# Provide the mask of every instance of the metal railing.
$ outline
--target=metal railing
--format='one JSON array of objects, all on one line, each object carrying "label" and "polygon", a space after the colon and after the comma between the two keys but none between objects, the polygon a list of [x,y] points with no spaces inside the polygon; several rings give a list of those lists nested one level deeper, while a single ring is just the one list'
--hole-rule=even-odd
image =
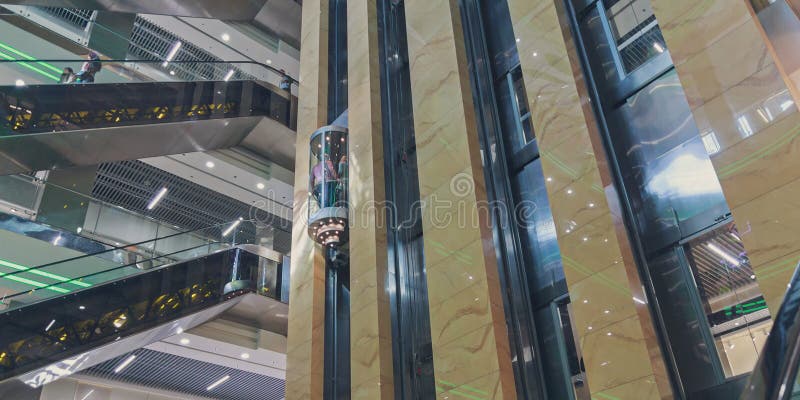
[{"label": "metal railing", "polygon": [[[199,229],[181,232],[150,240],[114,247],[110,249],[31,267],[16,264],[13,271],[0,274],[0,279],[27,286],[24,290],[4,294],[0,306],[0,310],[7,311],[9,307],[16,308],[73,292],[87,289],[106,282],[143,273],[155,268],[200,257],[243,244],[254,244],[237,239],[237,232],[247,224],[253,224],[253,220],[236,220]],[[127,255],[140,253],[141,248],[150,249],[151,257],[138,257],[134,260],[126,260]],[[78,271],[88,269],[92,271],[72,276],[66,271]],[[197,236],[210,237],[203,243],[196,243]],[[182,246],[188,240],[191,244],[187,247]],[[1,265],[9,266],[7,262]]]},{"label": "metal railing", "polygon": [[[178,36],[140,16],[136,17],[129,37],[121,35],[115,31],[95,21],[95,12],[90,10],[44,7],[37,7],[73,27],[85,30],[89,36],[93,30],[102,30],[106,34],[115,36],[128,43],[128,57],[134,62],[162,62],[167,61],[174,66],[169,72],[178,80],[222,80],[221,78],[240,80],[249,79],[278,82],[287,79],[290,84],[297,84],[296,80],[286,75],[272,66],[251,61],[228,62],[184,40]],[[245,69],[237,68],[239,64],[258,64],[269,73],[256,74]],[[236,64],[233,68],[222,70],[212,67],[224,64]]]}]

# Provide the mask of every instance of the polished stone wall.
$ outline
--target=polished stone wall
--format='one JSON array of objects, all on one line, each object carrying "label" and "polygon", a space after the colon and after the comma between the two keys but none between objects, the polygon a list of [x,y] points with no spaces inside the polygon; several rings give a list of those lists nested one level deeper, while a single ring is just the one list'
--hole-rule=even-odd
[{"label": "polished stone wall", "polygon": [[385,192],[379,59],[377,5],[376,1],[349,1],[347,6],[348,38],[349,171],[350,231],[350,289],[351,395],[353,399],[394,399],[392,352],[391,312],[386,283],[388,263],[386,226],[384,216]]},{"label": "polished stone wall", "polygon": [[593,398],[646,399],[672,398],[665,367],[630,246],[601,140],[597,130],[571,33],[560,1],[546,0],[509,0],[508,2],[536,137],[541,155],[542,165],[572,305],[573,318],[585,364],[588,384]]},{"label": "polished stone wall", "polygon": [[406,0],[405,4],[412,98],[420,191],[422,202],[424,252],[429,302],[434,371],[439,398],[462,398],[459,393],[466,393],[477,398],[514,399],[516,394],[494,247],[488,213],[475,211],[486,199],[480,152],[458,4],[456,0]]},{"label": "polished stone wall", "polygon": [[286,400],[323,399],[325,278],[325,266],[323,254],[307,233],[309,154],[310,134],[327,123],[328,0],[304,0],[302,9],[301,50],[298,101],[298,122],[296,150],[291,262],[287,349]]},{"label": "polished stone wall", "polygon": [[800,156],[800,113],[768,48],[767,42],[747,1],[713,0],[652,0],[652,5],[701,135],[714,135],[718,149],[711,158],[766,301],[773,314],[777,311],[790,278],[800,258],[800,243],[797,227],[800,222]]}]

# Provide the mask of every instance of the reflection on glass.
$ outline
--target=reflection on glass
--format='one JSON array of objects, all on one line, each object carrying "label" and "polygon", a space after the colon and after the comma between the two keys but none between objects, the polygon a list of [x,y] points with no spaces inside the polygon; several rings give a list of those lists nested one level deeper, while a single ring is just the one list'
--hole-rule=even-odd
[{"label": "reflection on glass", "polygon": [[327,131],[312,139],[311,148],[312,157],[310,158],[311,184],[311,191],[315,204],[311,207],[316,208],[337,207],[344,206],[346,201],[347,185],[347,149],[346,136],[343,132],[335,131]]},{"label": "reflection on glass", "polygon": [[509,74],[511,89],[517,110],[517,117],[519,121],[520,138],[522,145],[533,140],[534,136],[533,125],[532,127],[530,107],[528,103],[527,94],[522,76],[521,68],[518,66]]},{"label": "reflection on glass", "polygon": [[726,377],[730,377],[750,372],[755,365],[772,325],[771,317],[735,225],[731,223],[690,241],[686,246],[686,250],[705,313],[714,338],[714,343]]},{"label": "reflection on glass", "polygon": [[651,59],[666,50],[666,45],[654,14],[649,0],[604,0],[608,20],[615,42],[616,47],[623,64],[625,73],[630,73]]}]

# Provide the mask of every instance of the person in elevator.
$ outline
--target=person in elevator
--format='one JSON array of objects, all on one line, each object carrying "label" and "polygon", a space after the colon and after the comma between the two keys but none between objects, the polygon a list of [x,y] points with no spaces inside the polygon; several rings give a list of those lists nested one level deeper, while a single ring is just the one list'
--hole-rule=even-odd
[{"label": "person in elevator", "polygon": [[[336,193],[337,197],[336,199],[337,203],[342,203],[347,200],[345,198],[345,193],[347,193],[348,179],[348,170],[347,155],[342,155],[339,161],[338,166],[338,182],[337,189]],[[344,204],[336,204],[338,205],[344,206]]]},{"label": "person in elevator", "polygon": [[59,83],[66,84],[75,82],[76,76],[74,72],[74,71],[71,67],[67,67],[65,68],[64,68],[62,73],[60,77]]},{"label": "person in elevator", "polygon": [[312,168],[313,190],[313,195],[316,198],[320,208],[328,207],[332,206],[336,196],[335,193],[338,181],[338,176],[333,164],[329,159],[322,160],[323,155],[321,151],[317,156],[317,162]]},{"label": "person in elevator", "polygon": [[86,56],[87,60],[83,65],[81,69],[76,75],[75,81],[81,83],[91,83],[95,81],[95,75],[102,68],[102,64],[100,60],[99,56],[96,52],[92,51]]},{"label": "person in elevator", "polygon": [[291,94],[291,80],[289,76],[286,73],[284,69],[281,69],[280,72],[282,75],[282,80],[281,80],[279,85],[280,89],[287,91],[287,93]]}]

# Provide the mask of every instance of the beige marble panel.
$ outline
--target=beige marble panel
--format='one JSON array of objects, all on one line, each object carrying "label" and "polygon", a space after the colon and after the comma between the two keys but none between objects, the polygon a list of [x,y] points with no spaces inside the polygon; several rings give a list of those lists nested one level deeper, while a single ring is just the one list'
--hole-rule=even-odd
[{"label": "beige marble panel", "polygon": [[[792,99],[780,79],[780,75],[774,64],[770,64],[760,71],[735,85],[719,96],[697,107],[693,111],[695,122],[700,132],[714,131],[720,146],[722,152],[761,131],[768,128],[795,113],[793,105],[785,102]],[[764,108],[767,103],[772,110],[768,115]],[[785,110],[780,105],[784,104]]]},{"label": "beige marble panel", "polygon": [[497,268],[488,213],[476,212],[476,207],[486,202],[486,195],[462,31],[457,0],[407,0],[405,4],[412,98],[420,190],[420,195],[424,202],[422,225],[429,297],[434,373],[441,399],[462,391],[484,398],[484,393],[494,398],[514,399],[516,393],[508,343],[502,299],[497,278]]},{"label": "beige marble panel", "polygon": [[750,138],[739,143],[712,157],[712,161],[731,208],[736,208],[745,203],[754,201],[768,193],[800,177],[797,172],[800,164],[800,113],[794,111],[791,115],[760,131]]},{"label": "beige marble panel", "polygon": [[499,372],[495,371],[481,377],[471,382],[459,384],[438,379],[436,388],[437,394],[437,399],[444,400],[472,399],[491,400],[503,399],[499,384]]},{"label": "beige marble panel", "polygon": [[307,233],[308,192],[307,187],[308,165],[308,144],[311,133],[326,123],[327,103],[327,74],[328,0],[309,0],[304,2],[302,13],[301,63],[299,76],[297,150],[296,154],[290,282],[291,286],[287,346],[286,400],[321,399],[323,395],[324,317],[324,259]]},{"label": "beige marble panel", "polygon": [[380,205],[386,202],[383,159],[382,124],[377,23],[377,3],[372,1],[352,1],[347,4],[348,72],[349,178],[350,236],[350,301],[351,395],[353,399],[390,399],[394,397],[393,382],[391,314],[386,285],[388,259],[384,215]]},{"label": "beige marble panel", "polygon": [[[676,64],[676,68],[684,88],[690,107],[694,108],[718,96],[740,82],[748,78],[769,65],[774,64],[754,22],[748,21],[681,64]],[[671,42],[667,39],[667,46],[672,50]],[[720,63],[721,58],[725,59],[727,63]]]},{"label": "beige marble panel", "polygon": [[677,72],[686,93],[699,129],[704,133],[713,132],[720,143],[720,151],[712,156],[712,161],[744,242],[761,289],[772,312],[776,312],[791,274],[786,271],[798,249],[792,242],[796,242],[797,234],[784,228],[800,222],[800,216],[786,209],[795,199],[787,196],[796,195],[795,183],[800,177],[797,154],[800,149],[800,115],[755,17],[746,2],[733,2],[725,0],[710,0],[699,2],[664,0],[652,0],[654,12],[661,26],[667,45],[677,65]]},{"label": "beige marble panel", "polygon": [[[790,183],[769,192],[761,197],[732,210],[740,224],[739,228],[745,242],[750,250],[748,253],[760,286],[771,310],[777,310],[783,293],[800,259],[796,254],[800,251],[800,241],[798,241],[796,232],[800,217],[797,212],[800,206],[800,178]],[[763,208],[766,203],[771,208]]]},{"label": "beige marble panel", "polygon": [[746,22],[750,17],[744,2],[673,0],[668,2],[653,1],[652,6],[667,43],[674,42],[686,43],[675,49],[670,48],[670,54],[675,64],[681,64],[691,57],[702,52],[706,48]]},{"label": "beige marble panel", "polygon": [[569,28],[562,16],[564,11],[559,2],[550,0],[508,0],[509,7],[519,52],[524,81],[531,110],[551,207],[556,227],[566,278],[573,304],[573,317],[587,365],[588,383],[593,398],[603,398],[612,389],[629,394],[639,389],[649,397],[672,398],[660,349],[652,332],[652,321],[647,309],[639,306],[633,299],[641,285],[624,228],[619,230],[621,216],[610,208],[617,193],[605,187],[612,184],[602,144],[597,132],[585,85]]},{"label": "beige marble panel", "polygon": [[570,285],[569,289],[575,328],[579,332],[586,334],[603,329],[608,326],[636,315],[636,306],[631,302],[632,294],[628,287],[622,284],[627,281],[626,269],[620,262],[579,282]]},{"label": "beige marble panel", "polygon": [[634,316],[627,319],[594,331],[581,337],[581,342],[588,380],[593,394],[631,382],[636,380],[653,376],[645,341],[638,318]]},{"label": "beige marble panel", "polygon": [[599,400],[656,400],[661,398],[658,389],[654,376],[649,376],[595,393],[595,398]]}]

